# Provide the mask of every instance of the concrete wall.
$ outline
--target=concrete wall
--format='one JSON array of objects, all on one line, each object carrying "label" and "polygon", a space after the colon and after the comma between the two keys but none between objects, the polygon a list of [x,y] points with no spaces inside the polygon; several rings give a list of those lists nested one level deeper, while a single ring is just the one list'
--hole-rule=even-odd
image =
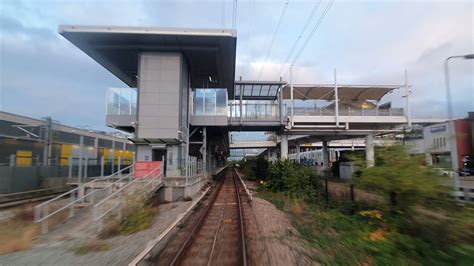
[{"label": "concrete wall", "polygon": [[137,138],[159,139],[179,139],[178,133],[180,125],[180,92],[182,80],[182,58],[181,54],[175,53],[155,53],[145,52],[140,55],[139,71],[138,106],[138,123]]}]

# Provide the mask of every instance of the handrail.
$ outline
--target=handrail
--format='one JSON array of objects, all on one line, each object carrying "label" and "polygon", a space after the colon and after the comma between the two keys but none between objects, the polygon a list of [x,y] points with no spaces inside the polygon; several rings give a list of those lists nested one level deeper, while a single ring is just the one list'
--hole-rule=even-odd
[{"label": "handrail", "polygon": [[[151,183],[155,182],[161,178],[163,174],[161,170],[162,170],[162,165],[155,168],[148,173],[143,177],[135,179],[106,197],[97,203],[93,207],[93,220],[98,223],[98,231],[101,231],[103,226],[103,218],[113,210],[118,208],[118,216],[121,217],[122,213],[123,204],[120,200],[107,209],[105,210],[101,210],[102,206],[108,201],[114,197],[118,195],[124,191],[129,187],[135,184],[147,181],[141,189],[148,187]],[[155,177],[148,179],[151,175],[157,172],[159,169],[160,171],[158,177]]]},{"label": "handrail", "polygon": [[[94,195],[99,191],[105,190],[110,192],[112,187],[118,183],[126,179],[130,181],[133,175],[133,171],[130,171],[130,173],[124,176],[118,176],[119,174],[128,169],[133,169],[133,164],[116,172],[106,177],[98,178],[86,183],[82,184],[77,187],[59,195],[34,207],[34,223],[42,223],[42,233],[48,233],[48,219],[53,216],[60,212],[70,208],[69,218],[72,218],[75,214],[75,209],[74,205],[79,202],[82,202],[89,197],[90,197],[93,204],[94,199]],[[54,211],[49,214],[49,204],[53,202],[64,198],[70,194],[70,202]],[[118,179],[102,188],[94,189],[91,185],[96,182],[105,181],[103,180]],[[86,194],[80,192],[89,186],[92,188],[90,192]]]},{"label": "handrail", "polygon": [[[123,169],[108,176],[99,178],[93,180],[83,184],[58,196],[54,198],[44,202],[40,204],[35,206],[35,207],[39,207],[50,203],[58,199],[62,198],[67,195],[73,192],[74,191],[78,190],[82,187],[85,187],[99,180],[101,181],[104,180],[111,178],[116,174],[121,173],[122,171],[127,169],[133,166],[133,164]],[[124,177],[120,177],[119,180],[123,179]],[[127,177],[131,174],[129,174],[125,177]]]}]

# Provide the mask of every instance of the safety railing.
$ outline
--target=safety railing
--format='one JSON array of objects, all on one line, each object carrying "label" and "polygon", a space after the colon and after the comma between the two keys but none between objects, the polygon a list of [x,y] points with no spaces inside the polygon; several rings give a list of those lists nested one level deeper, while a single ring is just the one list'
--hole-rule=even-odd
[{"label": "safety railing", "polygon": [[[404,112],[403,108],[371,109],[366,109],[344,108],[339,108],[339,116],[403,116]],[[323,107],[293,107],[293,114],[296,116],[335,116],[335,109],[330,109]],[[288,117],[291,114],[291,106],[286,109]]]},{"label": "safety railing", "polygon": [[[42,223],[42,233],[44,234],[48,232],[49,228],[49,219],[65,210],[69,209],[69,214],[67,220],[75,216],[75,212],[76,204],[87,202],[90,204],[94,204],[96,198],[99,191],[106,191],[106,195],[112,194],[113,187],[124,181],[130,182],[133,177],[133,165],[122,169],[109,176],[101,178],[98,178],[89,182],[85,183],[54,198],[44,202],[34,207],[34,223]],[[131,171],[126,175],[122,175],[122,173],[127,170]],[[67,197],[69,197],[70,201],[65,201]],[[99,182],[102,182],[106,184],[99,185]],[[90,192],[85,193],[88,187]]]},{"label": "safety railing", "polygon": [[[108,218],[108,216],[115,215],[119,221],[122,219],[125,208],[132,204],[130,201],[138,202],[149,197],[149,194],[154,192],[162,183],[162,164],[152,170],[146,175],[144,177],[136,178],[131,182],[123,186],[94,205],[93,208],[93,219],[97,226],[99,232],[103,230],[104,224],[104,220]],[[129,201],[127,205],[127,200]]]},{"label": "safety railing", "polygon": [[230,109],[229,114],[229,119],[234,120],[240,119],[241,116],[244,119],[262,119],[269,120],[267,119],[276,120],[280,120],[279,105],[276,103],[266,103],[259,102],[255,103],[242,103],[242,112],[240,111],[241,107],[239,103],[230,103],[229,106]]}]

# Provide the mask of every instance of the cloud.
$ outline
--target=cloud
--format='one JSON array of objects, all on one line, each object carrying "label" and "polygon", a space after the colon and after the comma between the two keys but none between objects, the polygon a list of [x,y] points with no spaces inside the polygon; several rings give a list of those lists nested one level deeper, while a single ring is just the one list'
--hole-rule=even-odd
[{"label": "cloud", "polygon": [[[87,124],[96,128],[104,128],[105,91],[107,87],[120,87],[125,85],[58,34],[57,25],[65,24],[196,27],[201,28],[222,28],[220,1],[210,1],[106,0],[98,1],[23,1],[3,0],[0,6],[1,53],[0,72],[0,109],[38,117],[49,115],[66,123],[75,124]],[[333,83],[333,68],[338,70],[339,83],[378,84],[404,84],[403,70],[407,69],[413,93],[412,102],[413,114],[417,116],[441,116],[445,114],[445,104],[443,60],[450,55],[474,52],[473,1],[455,2],[413,1],[407,2],[378,1],[336,1],[327,16],[293,68],[293,79],[295,83]],[[256,79],[263,63],[284,2],[262,1],[238,1],[238,36],[236,76],[245,79]],[[307,1],[290,1],[284,20],[262,74],[262,79],[276,79],[283,66],[284,80],[289,81],[288,64],[283,65],[314,3]],[[474,110],[473,73],[473,62],[458,60],[451,63],[451,75],[456,115],[461,116],[470,110]],[[384,101],[392,101],[399,106],[404,106],[404,89],[388,95]],[[230,28],[232,16],[232,2],[226,1],[225,25]],[[319,9],[318,15],[328,2],[324,1]]]}]

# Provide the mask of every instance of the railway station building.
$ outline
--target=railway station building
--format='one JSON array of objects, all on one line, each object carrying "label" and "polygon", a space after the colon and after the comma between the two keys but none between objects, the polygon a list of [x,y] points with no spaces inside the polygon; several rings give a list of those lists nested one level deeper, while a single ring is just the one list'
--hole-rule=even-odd
[{"label": "railway station building", "polygon": [[[130,139],[136,146],[136,161],[163,161],[166,177],[190,177],[210,173],[221,166],[225,165],[231,149],[246,148],[267,148],[268,158],[288,158],[288,150],[306,143],[321,142],[324,166],[328,167],[328,141],[354,138],[364,139],[368,165],[374,164],[374,137],[386,134],[400,132],[406,126],[442,122],[442,119],[416,119],[411,117],[409,107],[409,86],[407,78],[398,84],[383,84],[367,85],[339,83],[335,71],[333,84],[295,84],[282,80],[253,81],[235,77],[237,32],[233,30],[220,30],[173,28],[89,26],[59,26],[59,33],[126,84],[128,88],[111,88],[107,90],[106,111],[106,122],[108,126],[134,134]],[[261,131],[274,132],[277,137],[271,140],[252,143],[236,143],[229,138],[229,131]],[[400,88],[406,92],[406,106],[396,107],[390,102],[384,102],[384,96]]]}]

